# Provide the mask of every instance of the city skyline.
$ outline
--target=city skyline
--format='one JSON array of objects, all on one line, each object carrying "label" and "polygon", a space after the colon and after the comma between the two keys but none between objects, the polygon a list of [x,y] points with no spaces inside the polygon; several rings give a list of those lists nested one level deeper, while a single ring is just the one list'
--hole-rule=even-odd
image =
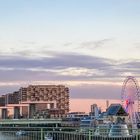
[{"label": "city skyline", "polygon": [[31,84],[64,84],[69,86],[71,99],[120,99],[121,87],[126,76],[130,75],[134,76],[140,81],[139,67],[140,69],[140,57],[139,53],[140,49],[140,43],[139,38],[140,30],[139,26],[140,22],[139,16],[140,12],[140,1],[123,0],[114,1],[112,0],[103,1],[95,0],[79,0],[75,1],[73,0],[69,1],[59,0],[60,1],[52,0],[40,0],[42,1],[34,0],[29,1],[27,0],[12,0],[14,1],[6,0],[4,1],[0,1],[0,31],[0,75],[1,79],[0,84],[0,90],[1,94],[10,92],[22,86],[25,86]]}]

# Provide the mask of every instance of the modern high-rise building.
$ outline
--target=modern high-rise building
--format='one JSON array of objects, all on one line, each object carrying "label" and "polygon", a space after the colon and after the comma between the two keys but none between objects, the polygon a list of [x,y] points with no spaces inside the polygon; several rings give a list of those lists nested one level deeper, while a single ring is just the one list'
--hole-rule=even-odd
[{"label": "modern high-rise building", "polygon": [[91,115],[95,116],[96,117],[100,116],[99,115],[99,109],[97,105],[98,104],[92,104],[91,107]]},{"label": "modern high-rise building", "polygon": [[[2,119],[2,116],[10,118],[22,118],[20,117],[27,118],[38,118],[43,117],[41,118],[54,117],[64,117],[69,111],[69,89],[63,85],[29,85],[28,87],[20,88],[19,91],[15,92],[11,94],[7,94],[3,96],[0,97],[0,116]],[[2,112],[4,112],[5,113],[4,116]],[[4,109],[8,111],[4,111],[3,111]],[[7,112],[7,116],[6,113],[5,112]]]},{"label": "modern high-rise building", "polygon": [[109,107],[109,100],[106,100],[106,111]]}]

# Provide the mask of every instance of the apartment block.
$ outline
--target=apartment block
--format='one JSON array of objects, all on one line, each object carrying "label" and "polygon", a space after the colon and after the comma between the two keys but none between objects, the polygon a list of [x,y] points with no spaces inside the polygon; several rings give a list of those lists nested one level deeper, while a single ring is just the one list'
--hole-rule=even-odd
[{"label": "apartment block", "polygon": [[[13,93],[4,95],[0,97],[0,108],[1,112],[3,112],[2,109],[12,109],[13,107],[13,115],[9,114],[5,115],[1,115],[1,116],[17,118],[36,118],[59,117],[64,117],[69,111],[69,89],[63,85],[30,85],[27,87],[22,87],[17,91]],[[4,101],[3,99],[4,97]]]}]

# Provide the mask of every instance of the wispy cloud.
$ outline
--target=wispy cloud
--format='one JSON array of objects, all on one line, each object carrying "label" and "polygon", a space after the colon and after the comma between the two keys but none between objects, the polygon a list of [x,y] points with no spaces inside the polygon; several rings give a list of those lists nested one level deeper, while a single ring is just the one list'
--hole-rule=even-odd
[{"label": "wispy cloud", "polygon": [[63,44],[65,47],[73,45],[73,43],[72,42],[68,42]]},{"label": "wispy cloud", "polygon": [[111,38],[107,38],[109,39],[105,39],[94,41],[86,41],[81,43],[80,46],[81,48],[94,49],[104,47],[104,45],[105,45],[110,42],[114,40]]}]

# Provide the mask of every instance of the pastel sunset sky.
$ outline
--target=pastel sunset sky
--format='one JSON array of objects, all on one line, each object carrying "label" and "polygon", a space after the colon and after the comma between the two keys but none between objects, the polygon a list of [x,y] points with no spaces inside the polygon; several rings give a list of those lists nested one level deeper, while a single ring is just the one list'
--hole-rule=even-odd
[{"label": "pastel sunset sky", "polygon": [[74,110],[74,102],[76,99],[80,106],[85,101],[94,99],[93,103],[95,103],[95,99],[120,99],[121,87],[126,76],[130,75],[135,76],[139,81],[140,75],[140,27],[140,1],[136,0],[0,0],[0,93],[2,94],[15,91],[22,86],[26,86],[30,84],[64,84],[70,88],[70,96],[72,101],[73,99],[71,110]]}]

